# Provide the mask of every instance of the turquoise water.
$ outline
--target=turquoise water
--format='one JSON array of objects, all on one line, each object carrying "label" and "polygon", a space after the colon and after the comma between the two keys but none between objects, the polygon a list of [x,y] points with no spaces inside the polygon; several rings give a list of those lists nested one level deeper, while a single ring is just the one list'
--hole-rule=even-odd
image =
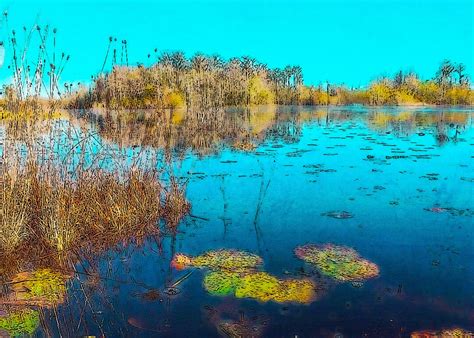
[{"label": "turquoise water", "polygon": [[[192,142],[178,142],[171,170],[187,185],[187,197],[192,204],[191,214],[181,224],[176,235],[167,234],[161,241],[150,240],[140,247],[132,246],[110,252],[84,267],[98,265],[102,281],[97,285],[86,287],[86,298],[77,283],[73,283],[68,303],[59,309],[59,317],[69,324],[61,328],[63,335],[92,335],[148,337],[219,337],[218,324],[224,320],[242,321],[259,328],[265,337],[408,337],[412,331],[459,327],[474,331],[474,147],[473,110],[465,109],[398,108],[370,109],[360,107],[310,108],[279,107],[269,112],[269,108],[261,108],[255,112],[230,111],[223,116],[232,121],[237,116],[246,122],[247,138],[256,148],[248,151],[235,149],[236,135],[218,135],[204,152]],[[183,253],[192,256],[223,248],[243,250],[257,254],[264,259],[264,270],[280,278],[310,278],[317,287],[317,298],[309,304],[262,302],[249,298],[222,297],[210,295],[202,286],[205,269],[176,270],[169,265],[174,254]],[[350,247],[379,267],[379,276],[360,283],[339,282],[321,275],[317,268],[295,257],[293,251],[298,245],[331,243]],[[326,213],[345,211],[351,218],[331,218]],[[133,149],[125,146],[122,152],[131,156]],[[149,290],[159,291],[155,297],[147,297]],[[176,139],[193,139],[178,133]],[[50,330],[57,332],[51,319]]]}]

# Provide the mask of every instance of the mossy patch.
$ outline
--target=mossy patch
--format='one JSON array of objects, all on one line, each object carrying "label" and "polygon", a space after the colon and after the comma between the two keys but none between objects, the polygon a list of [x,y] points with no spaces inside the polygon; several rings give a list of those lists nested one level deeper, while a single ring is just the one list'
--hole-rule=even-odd
[{"label": "mossy patch", "polygon": [[36,330],[40,323],[39,312],[31,309],[21,309],[23,310],[18,310],[8,313],[6,316],[0,317],[0,329],[5,330],[10,336],[14,337],[18,337],[26,335],[32,335]]},{"label": "mossy patch", "polygon": [[31,272],[24,272],[17,274],[11,283],[12,293],[12,299],[24,304],[41,306],[46,307],[52,307],[64,302],[67,289],[66,288],[66,281],[68,277],[60,273],[52,271],[48,269],[42,269]]},{"label": "mossy patch", "polygon": [[365,259],[361,258],[355,250],[347,247],[328,244],[320,246],[310,244],[298,247],[295,250],[296,256],[301,259],[316,266],[323,274],[340,281],[361,281],[378,276],[379,270],[377,265]]},{"label": "mossy patch", "polygon": [[178,254],[173,258],[172,265],[178,269],[187,267],[206,268],[213,270],[224,270],[237,272],[238,271],[245,271],[250,269],[254,269],[263,264],[263,260],[259,256],[244,251],[230,250],[218,250],[216,251],[211,251],[207,252],[202,255],[194,257],[190,257],[182,254]]}]

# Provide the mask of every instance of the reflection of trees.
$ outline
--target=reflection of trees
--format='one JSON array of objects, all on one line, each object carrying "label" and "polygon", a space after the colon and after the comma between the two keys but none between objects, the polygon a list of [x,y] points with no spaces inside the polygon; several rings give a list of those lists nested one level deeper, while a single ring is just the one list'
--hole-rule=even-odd
[{"label": "reflection of trees", "polygon": [[385,131],[390,131],[399,136],[408,136],[417,132],[417,128],[434,128],[437,141],[440,144],[450,141],[456,141],[458,136],[466,127],[472,117],[471,114],[463,112],[445,112],[439,113],[425,112],[403,112],[396,114],[392,114],[384,112],[374,112],[368,114],[368,126],[376,130]]}]

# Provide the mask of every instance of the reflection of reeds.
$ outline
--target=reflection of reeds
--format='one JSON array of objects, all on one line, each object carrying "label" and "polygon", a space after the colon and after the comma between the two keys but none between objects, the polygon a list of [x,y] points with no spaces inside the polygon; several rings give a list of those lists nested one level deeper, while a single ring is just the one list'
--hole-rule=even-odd
[{"label": "reflection of reeds", "polygon": [[[0,201],[0,254],[2,258],[0,265],[0,273],[7,273],[33,266],[42,266],[53,267],[57,264],[77,261],[77,259],[103,252],[119,244],[133,242],[140,244],[148,236],[159,235],[159,220],[164,219],[169,227],[175,229],[182,218],[189,210],[189,204],[185,198],[183,188],[173,181],[167,190],[163,187],[156,170],[149,167],[138,165],[127,167],[121,163],[115,164],[118,171],[102,168],[102,156],[116,157],[120,161],[119,155],[108,149],[95,155],[98,159],[91,158],[90,150],[92,146],[87,144],[87,140],[81,136],[78,143],[70,138],[78,131],[74,129],[65,131],[70,143],[76,143],[69,151],[67,147],[62,150],[62,158],[55,158],[59,144],[45,144],[37,147],[38,140],[23,140],[27,145],[18,149],[17,141],[11,142],[11,138],[24,137],[23,132],[16,136],[14,127],[7,138],[9,144],[4,146],[3,153],[7,155],[3,168]],[[76,145],[82,148],[80,153],[74,150]],[[50,128],[52,122],[47,122]]]}]

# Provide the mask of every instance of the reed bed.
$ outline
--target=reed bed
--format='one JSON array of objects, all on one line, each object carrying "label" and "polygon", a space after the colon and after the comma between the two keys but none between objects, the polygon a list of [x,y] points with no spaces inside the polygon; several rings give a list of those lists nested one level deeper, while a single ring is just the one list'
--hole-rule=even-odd
[{"label": "reed bed", "polygon": [[[189,212],[190,206],[184,195],[184,188],[173,179],[169,188],[160,181],[161,172],[156,170],[154,157],[148,155],[139,154],[127,159],[119,149],[99,143],[95,144],[74,127],[58,132],[51,121],[46,123],[45,129],[38,126],[37,130],[48,131],[46,136],[42,134],[31,137],[34,127],[16,126],[10,129],[2,150],[2,162],[0,166],[2,172],[0,206],[0,253],[2,257],[0,264],[0,274],[5,274],[9,271],[20,271],[28,266],[55,265],[62,266],[74,264],[81,258],[102,253],[119,245],[132,243],[141,244],[149,236],[161,236],[160,228],[164,226],[174,231],[181,220]],[[17,129],[32,131],[28,135]],[[92,149],[101,149],[94,153]]]}]

